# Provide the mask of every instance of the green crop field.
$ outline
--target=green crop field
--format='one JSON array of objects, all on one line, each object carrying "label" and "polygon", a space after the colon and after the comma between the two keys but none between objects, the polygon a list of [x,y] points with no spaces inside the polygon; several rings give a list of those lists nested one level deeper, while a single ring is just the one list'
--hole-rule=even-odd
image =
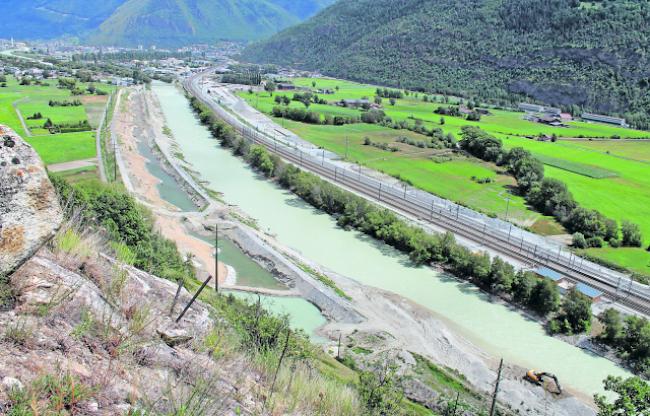
[{"label": "green crop field", "polygon": [[[72,96],[69,90],[57,88],[57,80],[46,80],[49,86],[41,86],[33,84],[28,86],[22,86],[12,77],[7,77],[7,88],[0,88],[0,124],[5,124],[12,128],[34,147],[46,164],[51,164],[91,158],[96,156],[94,131],[57,134],[51,134],[42,127],[46,119],[50,118],[55,123],[75,123],[86,120],[90,120],[91,126],[98,123],[108,96]],[[52,107],[48,104],[50,100],[68,101],[79,98],[85,104],[81,106],[59,107]],[[30,131],[31,135],[24,129],[17,114],[16,109],[22,114]],[[27,118],[38,112],[42,113],[43,119],[37,120],[28,120]],[[113,91],[114,87],[102,84],[101,89],[108,91]],[[86,88],[87,84],[79,83],[79,87]]]},{"label": "green crop field", "polygon": [[565,159],[546,155],[538,154],[536,157],[546,165],[596,179],[601,179],[615,177],[619,176],[616,172],[601,168],[597,166],[589,165],[582,163],[569,161]]},{"label": "green crop field", "polygon": [[[563,180],[580,204],[619,221],[628,220],[640,225],[647,245],[650,241],[650,140],[568,140],[574,138],[608,138],[614,136],[633,139],[650,138],[650,132],[628,129],[602,124],[573,121],[566,127],[553,127],[524,120],[519,112],[490,109],[491,115],[483,116],[479,122],[468,121],[461,117],[444,116],[444,124],[440,123],[441,116],[432,111],[442,104],[422,101],[422,94],[411,93],[392,105],[384,97],[382,104],[385,113],[395,121],[406,120],[411,124],[418,120],[427,128],[439,128],[458,137],[462,126],[475,125],[503,140],[505,148],[522,147],[530,151],[545,164],[546,176]],[[496,166],[476,159],[453,156],[437,157],[434,149],[423,149],[396,142],[398,137],[408,137],[417,141],[426,140],[424,136],[405,130],[396,130],[378,125],[356,124],[341,126],[313,125],[282,119],[275,120],[310,142],[343,156],[347,153],[350,160],[408,181],[417,187],[489,214],[504,218],[508,207],[508,218],[544,235],[561,234],[565,232],[555,220],[530,210],[523,199],[511,192],[515,182],[510,176],[502,174]],[[308,109],[322,114],[350,116],[359,115],[361,110],[339,107],[334,104],[342,99],[374,98],[377,87],[342,80],[298,78],[293,80],[294,84],[312,89],[331,89],[335,94],[319,94],[328,104],[312,104]],[[638,271],[645,269],[644,261],[650,259],[650,254],[641,249],[603,249],[589,251],[593,254]],[[251,93],[244,91],[239,95],[256,108],[268,114],[276,104],[268,93]],[[362,144],[367,136],[374,143],[388,143],[400,149],[397,153]],[[556,142],[542,142],[528,138],[539,134],[556,135],[561,139]],[[293,96],[294,91],[276,91],[274,95]],[[305,108],[301,102],[291,102],[290,107]],[[489,183],[478,183],[483,178],[491,178]],[[457,99],[449,97],[450,104]]]},{"label": "green crop field", "polygon": [[76,132],[74,133],[66,133],[53,135],[35,136],[27,139],[27,141],[36,151],[46,165],[61,163],[78,160],[90,159],[96,156],[95,132]]},{"label": "green crop field", "polygon": [[650,142],[631,140],[624,141],[612,140],[582,140],[580,141],[566,141],[572,145],[589,151],[606,154],[623,159],[650,163]]}]

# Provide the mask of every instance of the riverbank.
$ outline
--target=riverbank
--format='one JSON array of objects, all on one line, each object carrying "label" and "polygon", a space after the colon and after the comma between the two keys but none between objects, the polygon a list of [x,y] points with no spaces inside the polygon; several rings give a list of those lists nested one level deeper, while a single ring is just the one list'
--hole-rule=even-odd
[{"label": "riverbank", "polygon": [[[122,99],[126,101],[123,108],[117,106],[114,118],[113,131],[119,144],[120,156],[121,177],[128,179],[133,195],[142,203],[151,209],[154,214],[156,227],[166,238],[176,242],[180,252],[185,255],[192,254],[195,266],[202,272],[198,275],[216,275],[214,263],[214,249],[208,244],[187,234],[178,220],[182,215],[182,211],[177,207],[163,198],[158,190],[161,180],[153,175],[147,167],[149,160],[138,152],[138,145],[150,146],[144,140],[151,140],[163,132],[157,128],[161,120],[156,114],[145,110],[146,91],[140,88],[135,88],[132,92]],[[224,263],[219,263],[219,274],[221,283],[226,283],[228,279],[228,270]]]}]

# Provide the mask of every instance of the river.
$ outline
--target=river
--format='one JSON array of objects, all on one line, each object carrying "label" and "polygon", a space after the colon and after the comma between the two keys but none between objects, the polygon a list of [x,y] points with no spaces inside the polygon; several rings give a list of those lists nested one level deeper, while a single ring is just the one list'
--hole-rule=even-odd
[{"label": "river", "polygon": [[156,84],[153,88],[159,99],[168,125],[175,137],[184,156],[211,188],[223,194],[226,201],[239,206],[258,221],[261,227],[277,235],[278,240],[328,268],[364,284],[387,290],[405,297],[427,308],[466,338],[493,355],[522,366],[555,373],[563,384],[589,395],[602,391],[602,380],[608,375],[630,376],[630,374],[613,363],[546,335],[541,325],[504,305],[488,302],[486,296],[470,285],[426,267],[413,267],[406,256],[386,245],[357,232],[350,232],[340,229],[331,217],[314,209],[292,194],[259,177],[242,161],[220,146],[197,121],[182,93],[174,85]]}]

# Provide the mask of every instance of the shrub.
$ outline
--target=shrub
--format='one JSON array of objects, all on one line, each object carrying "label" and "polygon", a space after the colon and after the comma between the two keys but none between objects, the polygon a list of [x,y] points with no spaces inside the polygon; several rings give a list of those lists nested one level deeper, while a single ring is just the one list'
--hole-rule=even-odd
[{"label": "shrub", "polygon": [[583,234],[579,232],[577,232],[573,234],[572,243],[573,247],[581,249],[584,249],[588,247],[587,241],[586,240]]},{"label": "shrub", "polygon": [[99,226],[105,231],[111,241],[124,244],[135,254],[134,266],[161,277],[174,280],[183,276],[193,276],[194,271],[190,264],[186,263],[178,252],[175,243],[162,237],[159,233],[155,231],[152,217],[148,210],[137,203],[134,198],[117,187],[103,184],[98,181],[91,181],[79,184],[71,185],[62,178],[55,174],[50,177],[63,205],[67,208],[66,215],[69,219],[73,217],[84,227]]},{"label": "shrub", "polygon": [[603,239],[600,237],[592,237],[586,240],[586,242],[588,247],[593,248],[599,248],[603,247],[604,243]]},{"label": "shrub", "polygon": [[642,247],[642,235],[640,229],[638,225],[627,221],[623,221],[622,228],[622,245],[629,247]]}]

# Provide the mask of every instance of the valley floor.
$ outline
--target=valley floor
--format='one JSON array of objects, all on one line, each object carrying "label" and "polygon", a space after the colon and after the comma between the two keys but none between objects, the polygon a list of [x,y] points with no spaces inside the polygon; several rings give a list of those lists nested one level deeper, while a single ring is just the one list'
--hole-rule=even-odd
[{"label": "valley floor", "polygon": [[[258,237],[278,253],[290,253],[292,257],[327,275],[347,294],[352,297],[355,310],[365,317],[362,322],[346,322],[333,319],[318,331],[331,340],[336,340],[340,332],[358,340],[364,334],[376,339],[376,334],[384,334],[382,342],[365,344],[372,353],[392,352],[409,354],[414,351],[464,375],[473,387],[486,394],[491,390],[497,364],[496,360],[472,343],[455,333],[453,326],[430,311],[400,296],[366,286],[340,275],[328,271],[276,240],[273,236],[257,231]],[[161,196],[156,185],[159,181],[147,171],[147,167],[138,151],[136,143],[125,136],[134,136],[128,132],[137,125],[140,139],[161,133],[163,125],[155,95],[141,91],[129,98],[130,113],[138,114],[138,107],[145,99],[153,116],[125,120],[128,128],[120,130],[121,141],[129,177],[135,178],[134,185],[137,196],[157,211],[158,223],[162,231],[177,241],[182,252],[197,254],[197,265],[207,271],[213,262],[211,245],[194,237],[196,233],[215,220],[209,219],[212,213],[222,218],[234,209],[212,199],[209,210],[218,207],[215,211],[194,214],[173,209]],[[592,410],[571,396],[549,401],[543,390],[529,385],[520,378],[526,369],[516,366],[508,366],[502,387],[504,401],[513,407],[528,413],[537,409],[540,413],[550,406],[560,415],[594,414]],[[174,139],[161,134],[159,139],[173,147]],[[328,341],[330,351],[335,351],[335,342]],[[591,403],[590,398],[583,395],[581,400]],[[327,315],[329,308],[318,305]],[[187,239],[192,239],[192,244],[186,244]],[[180,159],[175,163],[185,163]]]}]

